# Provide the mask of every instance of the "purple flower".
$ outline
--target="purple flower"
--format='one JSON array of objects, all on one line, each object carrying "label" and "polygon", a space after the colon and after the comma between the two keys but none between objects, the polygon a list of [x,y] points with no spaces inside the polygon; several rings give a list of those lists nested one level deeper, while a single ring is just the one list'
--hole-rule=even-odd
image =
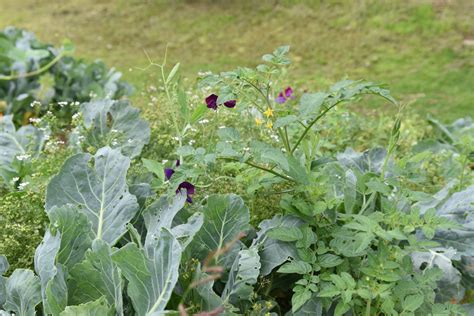
[{"label": "purple flower", "polygon": [[[207,105],[208,108],[211,109],[217,110],[218,106],[222,105],[222,104],[218,104],[217,105],[218,96],[214,94],[212,94],[207,97],[206,97],[205,101]],[[234,108],[236,105],[236,100],[229,100],[225,102],[224,101],[223,105],[227,107],[230,108]]]},{"label": "purple flower", "polygon": [[283,96],[283,92],[280,92],[278,96],[275,100],[277,103],[282,104],[286,102],[286,99],[284,95]]},{"label": "purple flower", "polygon": [[210,94],[205,100],[206,103],[208,108],[212,109],[217,110],[218,104],[217,106],[217,102],[218,96],[214,94]]},{"label": "purple flower", "polygon": [[282,104],[286,102],[287,100],[291,98],[292,99],[294,98],[293,94],[293,90],[291,87],[287,87],[285,90],[279,93],[275,100],[277,103]]},{"label": "purple flower", "polygon": [[224,106],[228,107],[229,108],[234,108],[236,105],[236,100],[231,100],[224,102]]},{"label": "purple flower", "polygon": [[187,197],[186,201],[189,203],[192,203],[192,195],[194,195],[195,191],[195,186],[189,182],[185,181],[181,183],[180,183],[176,191],[177,194],[181,192],[182,188],[186,190]]},{"label": "purple flower", "polygon": [[165,168],[164,171],[166,180],[170,180],[171,176],[174,174],[174,170],[170,168]]}]

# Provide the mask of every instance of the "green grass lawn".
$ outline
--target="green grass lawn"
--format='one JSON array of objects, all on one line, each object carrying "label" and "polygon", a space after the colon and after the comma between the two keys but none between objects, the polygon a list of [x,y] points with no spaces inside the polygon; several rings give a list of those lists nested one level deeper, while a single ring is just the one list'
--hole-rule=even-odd
[{"label": "green grass lawn", "polygon": [[137,68],[147,66],[146,50],[153,59],[161,60],[167,45],[171,61],[180,61],[185,75],[192,81],[199,70],[222,71],[241,65],[255,66],[261,55],[283,44],[291,44],[293,63],[288,84],[303,89],[315,90],[324,88],[341,78],[362,79],[387,83],[396,97],[423,114],[435,114],[445,121],[474,113],[474,0],[400,1],[363,0],[355,1],[229,1],[190,1],[138,1],[72,0],[66,1],[0,0],[0,27],[11,25],[32,29],[41,40],[60,44],[63,38],[70,38],[77,46],[77,55],[89,59],[98,58],[124,72],[124,77],[138,88],[133,100],[140,106],[147,106],[141,93],[147,85],[158,84],[158,78],[153,71],[144,72]]}]

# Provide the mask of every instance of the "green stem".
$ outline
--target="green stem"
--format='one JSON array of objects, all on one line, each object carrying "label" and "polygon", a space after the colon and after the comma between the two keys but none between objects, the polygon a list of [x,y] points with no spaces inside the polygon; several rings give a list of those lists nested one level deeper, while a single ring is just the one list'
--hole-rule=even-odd
[{"label": "green stem", "polygon": [[[259,165],[253,163],[248,161],[245,161],[244,163],[250,166],[260,170],[265,171],[283,179],[284,179],[288,181],[295,182],[297,181],[289,177],[279,173],[275,171]],[[219,159],[242,163],[240,160],[233,158],[224,157],[220,157]]]},{"label": "green stem", "polygon": [[367,302],[366,307],[366,316],[370,316],[371,314],[371,300],[370,298]]},{"label": "green stem", "polygon": [[46,71],[50,68],[62,58],[65,54],[64,52],[60,52],[55,58],[45,65],[34,71],[22,74],[12,75],[8,76],[0,75],[0,80],[4,80],[6,81],[35,76],[40,74],[45,71]]},{"label": "green stem", "polygon": [[305,129],[298,139],[293,148],[290,152],[292,155],[296,149],[297,149],[301,142],[312,127],[315,123],[319,121],[325,114],[341,102],[344,100],[340,100],[342,101],[339,101],[327,108],[312,121],[311,121],[309,125],[307,125]]}]

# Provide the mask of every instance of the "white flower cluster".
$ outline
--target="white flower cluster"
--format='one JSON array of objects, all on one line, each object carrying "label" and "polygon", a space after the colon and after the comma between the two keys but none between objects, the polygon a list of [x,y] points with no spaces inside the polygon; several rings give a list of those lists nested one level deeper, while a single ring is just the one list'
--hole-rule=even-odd
[{"label": "white flower cluster", "polygon": [[31,156],[28,154],[24,154],[20,155],[17,155],[16,158],[17,160],[22,161],[29,159]]}]

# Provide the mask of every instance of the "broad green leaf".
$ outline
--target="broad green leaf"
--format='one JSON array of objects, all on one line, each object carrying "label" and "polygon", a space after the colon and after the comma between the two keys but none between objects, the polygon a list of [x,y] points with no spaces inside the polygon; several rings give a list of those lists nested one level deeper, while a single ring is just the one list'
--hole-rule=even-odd
[{"label": "broad green leaf", "polygon": [[327,93],[319,92],[317,93],[306,93],[301,96],[299,107],[300,115],[303,119],[307,119],[311,115],[319,114],[322,106],[325,100],[329,96]]},{"label": "broad green leaf", "polygon": [[120,149],[123,155],[133,158],[137,156],[141,153],[143,146],[149,142],[150,134],[149,124],[144,120],[139,117],[139,110],[131,106],[130,102],[126,100],[117,100],[117,101],[105,99],[106,100],[97,100],[82,104],[80,110],[82,114],[84,122],[85,130],[75,131],[86,138],[81,143],[82,147],[92,146],[96,148],[107,146]]},{"label": "broad green leaf", "polygon": [[292,312],[294,313],[298,311],[303,305],[310,301],[310,300],[312,296],[312,292],[308,289],[307,288],[302,291],[296,292],[293,295],[291,300],[292,306]]},{"label": "broad green leaf", "polygon": [[279,241],[268,236],[268,232],[276,228],[280,228],[282,229],[301,226],[302,221],[296,217],[275,215],[272,219],[262,221],[259,225],[260,231],[257,232],[257,238],[253,241],[253,245],[258,245],[263,247],[259,254],[261,259],[261,274],[264,276],[268,275],[273,269],[291,258],[296,258],[296,250],[295,243]]},{"label": "broad green leaf", "polygon": [[59,174],[52,178],[47,188],[46,199],[46,209],[48,214],[54,206],[59,207],[68,204],[76,205],[88,218],[91,223],[95,239],[102,239],[113,246],[126,231],[126,224],[133,218],[139,207],[135,197],[129,193],[126,181],[126,175],[130,162],[129,158],[125,157],[116,149],[105,147],[99,150],[94,157],[94,167],[90,166],[92,157],[88,154],[78,154],[69,158],[64,164]]},{"label": "broad green leaf", "polygon": [[7,311],[12,312],[19,316],[26,316],[35,315],[35,308],[41,301],[41,287],[39,278],[34,275],[33,271],[25,269],[16,269],[6,281],[6,299],[3,308]]},{"label": "broad green leaf", "polygon": [[334,313],[334,316],[341,316],[345,314],[346,312],[350,310],[351,306],[351,305],[342,301],[340,301],[336,306]]},{"label": "broad green leaf", "polygon": [[319,292],[318,296],[321,297],[326,297],[330,298],[338,295],[342,292],[337,287],[331,284],[325,287]]},{"label": "broad green leaf", "polygon": [[[230,194],[231,195],[213,195],[209,197],[203,210],[204,216],[204,222],[202,228],[196,235],[192,243],[193,255],[200,259],[204,259],[209,254],[221,248],[238,237],[240,233],[245,232],[249,229],[249,218],[250,220],[249,210],[245,205],[243,200],[238,196]],[[222,263],[223,259],[217,255],[216,260],[218,265]]]},{"label": "broad green leaf", "polygon": [[296,227],[276,227],[268,232],[267,235],[271,238],[282,241],[290,242],[299,240],[303,238],[303,233],[300,228]]},{"label": "broad green leaf", "polygon": [[35,270],[40,278],[41,284],[41,291],[44,311],[48,314],[56,315],[63,311],[67,304],[68,299],[67,294],[67,288],[64,275],[61,268],[56,266],[56,257],[60,249],[61,239],[60,233],[56,233],[54,237],[49,230],[46,232],[42,242],[36,249],[34,260]]},{"label": "broad green leaf", "polygon": [[143,316],[160,315],[164,310],[170,298],[178,278],[182,250],[180,244],[167,228],[163,228],[160,232],[153,240],[146,251],[138,248],[135,244],[130,243],[120,249],[113,254],[113,259],[119,267],[128,282],[127,292],[132,301],[135,310],[138,316]]},{"label": "broad green leaf", "polygon": [[85,303],[91,300],[97,300],[104,296],[110,305],[115,307],[115,311],[120,316],[123,312],[122,289],[122,280],[120,272],[117,266],[112,260],[112,250],[108,244],[101,240],[94,240],[92,247],[86,254],[85,258],[82,262],[75,265],[70,272],[68,284],[69,285],[70,297],[69,302],[73,304],[80,304]]},{"label": "broad green leaf", "polygon": [[409,295],[405,297],[402,303],[402,308],[406,311],[413,312],[417,310],[424,302],[424,296],[420,294],[415,294],[413,295]]},{"label": "broad green leaf", "polygon": [[298,300],[304,301],[303,300],[307,294],[301,294],[299,295],[304,295],[303,297],[293,298],[292,296],[292,309],[296,309],[296,311],[292,311],[291,314],[285,314],[288,316],[322,316],[323,310],[323,306],[321,300],[316,293],[313,293],[310,299],[303,304],[299,309],[298,304],[294,304],[300,302],[293,302],[293,300]]},{"label": "broad green leaf", "polygon": [[277,118],[274,125],[274,128],[278,128],[287,126],[292,124],[298,121],[298,118],[294,115],[287,115],[289,116],[279,117]]},{"label": "broad green leaf", "polygon": [[52,227],[60,231],[61,235],[61,244],[60,249],[56,257],[58,263],[60,263],[70,270],[78,263],[83,260],[86,250],[91,247],[93,235],[90,223],[86,215],[82,213],[77,205],[66,205],[59,207],[52,207],[49,211],[48,215]]},{"label": "broad green leaf", "polygon": [[0,117],[0,177],[8,186],[14,177],[18,176],[21,168],[21,165],[33,158],[38,157],[44,144],[44,133],[31,125],[23,126],[17,130],[16,130],[12,120],[14,118],[10,115]]},{"label": "broad green leaf", "polygon": [[68,306],[59,316],[102,316],[111,315],[110,309],[107,304],[107,300],[103,297],[99,299],[75,306]]},{"label": "broad green leaf", "polygon": [[312,268],[310,264],[306,262],[302,261],[294,260],[284,264],[279,268],[277,272],[282,273],[289,273],[306,274],[311,272]]},{"label": "broad green leaf", "polygon": [[157,161],[143,158],[142,160],[143,164],[143,165],[148,171],[153,173],[161,182],[162,183],[165,181],[164,176],[164,169],[162,164]]},{"label": "broad green leaf", "polygon": [[329,254],[324,254],[318,257],[318,263],[321,267],[326,268],[330,268],[335,267],[343,263],[344,261],[343,259],[336,255],[327,253]]},{"label": "broad green leaf", "polygon": [[197,212],[187,219],[187,221],[173,226],[174,221],[179,211],[183,209],[186,201],[186,194],[177,194],[171,201],[165,196],[161,197],[160,199],[149,206],[143,213],[144,221],[147,229],[147,233],[145,241],[145,248],[149,245],[154,245],[154,240],[161,230],[163,228],[170,230],[178,241],[180,241],[182,248],[185,249],[189,244],[200,229],[204,221],[204,217],[202,213]]},{"label": "broad green leaf", "polygon": [[225,302],[229,300],[234,303],[239,303],[244,300],[249,301],[252,299],[253,287],[257,282],[261,267],[260,260],[256,247],[252,247],[248,249],[241,250],[235,260],[230,271],[225,287],[222,294],[222,298]]}]

